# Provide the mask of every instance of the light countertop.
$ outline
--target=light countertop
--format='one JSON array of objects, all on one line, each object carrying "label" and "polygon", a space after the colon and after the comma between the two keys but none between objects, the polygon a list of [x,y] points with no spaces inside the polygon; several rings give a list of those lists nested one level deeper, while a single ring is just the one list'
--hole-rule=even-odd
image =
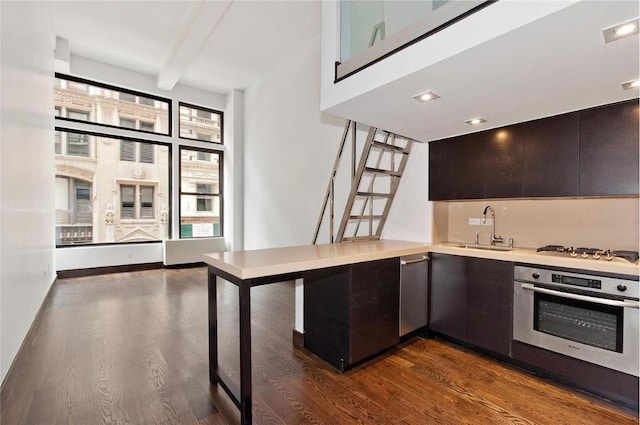
[{"label": "light countertop", "polygon": [[246,279],[318,269],[422,253],[428,252],[429,248],[428,244],[414,242],[387,240],[378,241],[350,242],[338,244],[328,244],[227,252],[213,253],[204,254],[204,262],[241,279]]},{"label": "light countertop", "polygon": [[640,272],[640,266],[622,262],[551,256],[536,254],[535,249],[516,248],[511,251],[495,251],[460,247],[460,244],[448,243],[430,245],[424,243],[390,240],[351,242],[336,244],[311,245],[268,249],[212,253],[204,254],[204,262],[241,279],[247,279],[291,273],[356,263],[430,252],[508,261],[543,266],[550,266],[638,276]]}]

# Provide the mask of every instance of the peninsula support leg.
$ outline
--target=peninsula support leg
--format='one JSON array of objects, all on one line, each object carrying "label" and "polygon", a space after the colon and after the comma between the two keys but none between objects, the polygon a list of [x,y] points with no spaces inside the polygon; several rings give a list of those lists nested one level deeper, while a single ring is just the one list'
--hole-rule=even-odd
[{"label": "peninsula support leg", "polygon": [[248,425],[252,423],[252,394],[251,355],[251,334],[250,281],[243,281],[239,286],[239,316],[240,334],[240,402],[241,424]]}]

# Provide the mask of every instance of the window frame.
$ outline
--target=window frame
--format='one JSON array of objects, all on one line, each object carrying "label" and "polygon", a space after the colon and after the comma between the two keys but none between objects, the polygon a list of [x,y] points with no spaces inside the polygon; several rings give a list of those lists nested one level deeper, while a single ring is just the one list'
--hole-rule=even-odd
[{"label": "window frame", "polygon": [[[178,101],[177,124],[177,135],[179,140],[194,142],[200,142],[211,143],[215,145],[224,145],[224,112],[222,111],[211,108],[180,101]],[[210,113],[219,115],[220,131],[220,140],[218,143],[217,141],[194,138],[185,137],[181,136],[180,108],[182,106],[193,109],[205,111]]]},{"label": "window frame", "polygon": [[[173,194],[173,144],[165,141],[144,139],[88,130],[81,130],[60,126],[55,126],[54,131],[85,134],[89,136],[109,138],[117,141],[122,140],[146,143],[167,147],[169,160],[167,169],[168,177],[168,194],[169,204],[172,204]],[[61,248],[94,247],[95,246],[123,246],[129,244],[160,244],[164,242],[163,240],[152,240],[148,241],[105,242],[98,242],[71,244],[56,244],[56,249]],[[172,239],[173,208],[168,208],[168,220],[167,239]],[[142,182],[134,183],[118,183],[118,192],[120,189],[120,184],[151,186]],[[138,219],[123,219],[129,221]],[[145,221],[151,219],[141,219]],[[156,135],[159,133],[152,133]]]},{"label": "window frame", "polygon": [[[166,98],[152,94],[129,89],[92,80],[90,80],[55,72],[54,78],[65,80],[75,83],[98,87],[105,89],[140,97],[143,97],[168,104],[167,111],[168,115],[167,120],[167,133],[157,132],[151,132],[134,128],[123,127],[116,125],[93,122],[64,117],[55,116],[55,120],[59,120],[93,125],[110,128],[120,129],[148,134],[172,137],[173,127],[173,106],[172,99]],[[54,89],[59,86],[54,85]]]},{"label": "window frame", "polygon": [[[180,144],[177,149],[178,161],[178,197],[177,224],[178,228],[177,233],[177,239],[200,239],[209,237],[220,238],[224,237],[224,151]],[[182,198],[183,195],[196,196],[217,197],[219,201],[219,208],[220,214],[219,218],[220,228],[219,235],[203,237],[193,236],[187,236],[183,237],[181,232]],[[210,153],[218,156],[218,193],[203,193],[197,192],[197,183],[195,192],[184,192],[182,186],[182,150]]]}]

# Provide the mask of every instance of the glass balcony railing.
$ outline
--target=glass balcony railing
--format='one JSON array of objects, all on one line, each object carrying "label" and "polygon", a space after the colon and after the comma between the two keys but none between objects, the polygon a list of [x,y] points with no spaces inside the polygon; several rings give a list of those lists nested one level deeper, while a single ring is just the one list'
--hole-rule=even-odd
[{"label": "glass balcony railing", "polygon": [[401,49],[419,41],[494,2],[495,0],[375,0],[368,1],[349,0],[340,0],[340,59],[336,69],[336,82],[392,54]]}]

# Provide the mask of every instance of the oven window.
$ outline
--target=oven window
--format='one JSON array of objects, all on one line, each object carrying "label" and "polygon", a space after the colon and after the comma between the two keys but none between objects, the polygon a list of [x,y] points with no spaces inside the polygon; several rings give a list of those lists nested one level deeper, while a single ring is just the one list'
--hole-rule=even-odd
[{"label": "oven window", "polygon": [[536,293],[534,308],[534,330],[565,339],[600,348],[611,351],[622,353],[623,341],[623,325],[624,309],[620,307],[615,307],[583,301],[569,299],[552,295]]}]

